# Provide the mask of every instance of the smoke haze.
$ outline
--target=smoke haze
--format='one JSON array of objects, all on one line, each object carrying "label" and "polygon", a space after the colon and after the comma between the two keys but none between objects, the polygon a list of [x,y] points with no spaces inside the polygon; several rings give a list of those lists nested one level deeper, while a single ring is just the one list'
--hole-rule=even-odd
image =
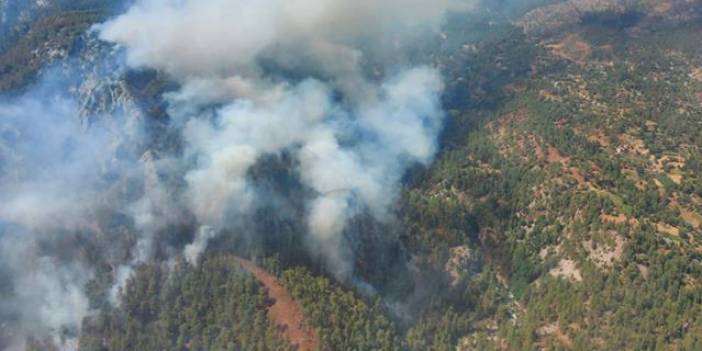
[{"label": "smoke haze", "polygon": [[[443,116],[439,101],[442,85],[438,71],[427,67],[389,67],[382,58],[392,53],[400,55],[404,42],[437,32],[446,11],[469,7],[467,3],[454,1],[341,1],[208,1],[139,1],[124,14],[98,27],[102,39],[119,44],[126,50],[127,64],[134,68],[151,68],[165,71],[182,84],[182,89],[170,95],[172,116],[182,124],[188,157],[195,160],[195,167],[187,172],[187,202],[200,223],[218,230],[227,226],[227,220],[247,211],[256,195],[247,182],[247,172],[264,155],[293,151],[300,164],[298,171],[303,183],[318,194],[307,207],[310,247],[315,255],[321,255],[339,278],[350,275],[349,258],[341,235],[349,218],[363,211],[369,211],[381,220],[397,194],[400,179],[409,166],[430,162]],[[370,76],[363,64],[372,64],[395,74],[382,77]],[[390,50],[381,47],[388,43],[394,44]]]},{"label": "smoke haze", "polygon": [[[74,349],[82,318],[92,311],[84,289],[94,273],[75,237],[108,244],[114,236],[129,236],[129,247],[105,247],[102,253],[112,267],[113,280],[108,299],[118,305],[120,292],[136,266],[157,259],[168,259],[181,255],[194,265],[215,236],[238,231],[262,196],[247,178],[253,166],[265,156],[287,154],[294,158],[298,181],[313,194],[306,204],[307,253],[325,262],[327,270],[341,280],[353,280],[353,254],[345,231],[351,218],[366,213],[381,221],[388,221],[404,175],[410,167],[431,163],[444,117],[440,101],[443,85],[439,71],[426,65],[409,64],[403,54],[406,46],[418,39],[437,34],[446,12],[471,8],[468,1],[444,0],[295,0],[137,0],[125,13],[93,28],[100,39],[122,50],[98,55],[97,61],[112,62],[124,56],[127,68],[158,70],[179,84],[177,89],[163,95],[168,107],[168,130],[179,137],[178,151],[163,152],[149,147],[154,136],[148,132],[140,111],[109,108],[92,115],[100,84],[82,76],[68,83],[50,73],[27,94],[0,102],[0,259],[10,287],[1,292],[0,319],[13,321],[4,349],[22,349],[27,336],[49,337],[62,350]],[[162,239],[172,228],[190,228],[190,244],[173,246]],[[94,87],[87,95],[74,87]],[[118,64],[114,75],[125,71]]]},{"label": "smoke haze", "polygon": [[98,223],[103,215],[126,207],[130,196],[125,193],[126,179],[133,177],[137,164],[132,154],[132,145],[142,137],[142,129],[128,121],[126,115],[116,111],[103,120],[111,123],[95,123],[87,129],[79,104],[71,95],[59,92],[71,87],[65,77],[54,70],[46,74],[45,78],[30,92],[16,98],[0,102],[0,259],[2,263],[2,276],[9,277],[3,290],[0,316],[4,320],[16,320],[11,333],[16,340],[6,347],[10,349],[22,349],[28,335],[49,336],[64,349],[72,349],[71,339],[77,335],[82,319],[90,310],[84,291],[85,284],[91,279],[92,273],[81,261],[82,248],[71,245],[77,233],[90,233],[97,236],[104,235]]}]

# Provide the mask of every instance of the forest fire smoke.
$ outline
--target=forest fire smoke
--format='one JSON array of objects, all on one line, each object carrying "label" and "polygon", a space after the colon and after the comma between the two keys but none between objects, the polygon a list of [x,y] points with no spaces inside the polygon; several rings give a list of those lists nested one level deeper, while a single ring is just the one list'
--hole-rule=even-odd
[{"label": "forest fire smoke", "polygon": [[[344,235],[349,219],[365,213],[381,221],[388,220],[406,170],[415,165],[427,165],[434,156],[444,116],[440,100],[444,82],[437,69],[411,63],[404,53],[404,45],[436,34],[447,11],[467,9],[468,1],[450,0],[261,0],[137,0],[122,14],[92,29],[104,45],[115,44],[122,49],[96,58],[116,76],[128,70],[151,69],[163,73],[179,87],[164,95],[170,119],[167,127],[183,146],[176,152],[151,149],[153,135],[145,132],[145,116],[118,109],[100,112],[86,120],[81,98],[65,93],[91,81],[71,68],[60,74],[49,70],[27,93],[0,101],[0,263],[0,278],[8,282],[6,297],[0,304],[0,318],[13,321],[10,332],[11,342],[0,340],[0,347],[22,350],[29,335],[51,338],[61,350],[72,350],[83,318],[92,308],[84,289],[95,272],[84,264],[90,257],[83,245],[94,245],[112,269],[111,301],[118,305],[120,292],[135,268],[153,260],[181,256],[194,265],[215,236],[241,229],[240,219],[249,215],[262,196],[249,182],[249,172],[264,156],[286,154],[295,159],[293,173],[311,195],[306,201],[306,245],[310,255],[325,262],[328,271],[341,280],[353,279],[353,254]],[[161,241],[162,233],[185,223],[195,223],[193,242],[181,245]],[[63,67],[81,66],[68,58]],[[126,234],[130,240],[113,240]]]},{"label": "forest fire smoke", "polygon": [[[409,166],[429,163],[434,154],[443,116],[439,100],[442,84],[438,71],[427,67],[395,67],[383,59],[393,52],[383,47],[384,41],[400,43],[438,31],[445,12],[467,6],[464,2],[448,1],[348,1],[344,0],[266,1],[207,1],[139,1],[124,14],[99,27],[101,38],[124,46],[128,64],[135,68],[153,68],[167,72],[183,86],[180,90],[170,95],[171,115],[182,123],[187,157],[195,160],[194,167],[187,171],[187,202],[200,223],[216,230],[226,227],[233,214],[246,212],[257,195],[247,182],[247,173],[263,155],[292,152],[299,161],[298,172],[303,183],[318,193],[309,205],[308,227],[311,249],[325,259],[333,273],[342,278],[351,273],[342,234],[348,219],[361,211],[368,211],[381,219],[396,196],[400,179]],[[370,76],[363,64],[374,63],[384,70],[398,72],[380,79]]]}]

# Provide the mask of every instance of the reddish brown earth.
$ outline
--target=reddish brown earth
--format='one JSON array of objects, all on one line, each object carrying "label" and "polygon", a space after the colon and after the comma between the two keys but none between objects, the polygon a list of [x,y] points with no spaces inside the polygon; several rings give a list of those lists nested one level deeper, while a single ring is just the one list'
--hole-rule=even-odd
[{"label": "reddish brown earth", "polygon": [[320,349],[320,340],[316,330],[306,325],[304,312],[301,306],[293,298],[288,291],[280,283],[277,278],[256,265],[252,262],[242,258],[236,258],[243,269],[251,273],[267,290],[269,297],[275,301],[268,309],[268,318],[280,327],[284,334],[291,344],[301,351],[315,351]]},{"label": "reddish brown earth", "polygon": [[550,163],[560,163],[564,165],[567,165],[570,159],[567,157],[562,155],[559,151],[559,150],[552,146],[549,146],[547,150],[547,161]]},{"label": "reddish brown earth", "polygon": [[566,37],[560,42],[554,44],[546,45],[546,48],[550,49],[553,55],[581,64],[585,63],[585,60],[592,54],[592,48],[590,44],[586,42],[577,34],[571,34]]}]

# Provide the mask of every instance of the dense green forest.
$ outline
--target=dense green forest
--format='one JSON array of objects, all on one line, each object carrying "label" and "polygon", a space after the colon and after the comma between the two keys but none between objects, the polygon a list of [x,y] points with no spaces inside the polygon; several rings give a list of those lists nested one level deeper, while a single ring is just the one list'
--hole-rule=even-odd
[{"label": "dense green forest", "polygon": [[[404,210],[411,246],[439,267],[459,256],[467,263],[455,288],[483,284],[480,288],[430,308],[417,326],[440,324],[443,332],[458,330],[444,348],[462,344],[466,349],[695,350],[702,347],[699,330],[702,325],[700,273],[700,206],[698,173],[694,169],[701,144],[699,122],[702,112],[699,52],[700,22],[665,26],[656,21],[630,23],[629,16],[595,12],[581,23],[557,35],[544,37],[529,51],[514,43],[489,56],[499,58],[492,71],[504,71],[503,64],[519,72],[529,66],[528,76],[496,84],[504,90],[490,96],[508,95],[496,108],[460,110],[453,116],[461,134],[450,136],[441,158],[416,185],[406,190]],[[465,302],[490,293],[489,314],[480,314],[480,308]],[[498,282],[485,281],[483,274],[496,275]],[[461,245],[483,255],[466,255]],[[422,348],[441,349],[438,343]],[[489,72],[491,62],[482,63]]]},{"label": "dense green forest", "polygon": [[281,336],[274,325],[268,321],[266,314],[269,298],[261,286],[230,257],[210,257],[197,267],[190,266],[183,261],[179,262],[171,269],[155,265],[142,267],[125,287],[120,308],[86,320],[80,342],[81,350],[286,350],[290,350],[289,344]]},{"label": "dense green forest", "polygon": [[426,275],[433,286],[408,322],[383,299],[359,296],[302,268],[273,268],[304,307],[310,321],[320,331],[325,349],[496,350],[566,349],[573,350],[694,350],[702,348],[702,287],[699,280],[702,269],[699,236],[701,206],[696,160],[702,140],[698,123],[702,110],[698,95],[702,81],[692,78],[692,69],[701,65],[698,40],[702,24],[656,28],[639,28],[651,34],[633,34],[604,18],[569,27],[568,31],[538,42],[507,24],[473,44],[475,48],[456,53],[451,45],[435,49],[435,61],[450,79],[445,102],[452,110],[440,157],[430,169],[419,171],[406,187],[398,213],[402,220],[401,241]]}]

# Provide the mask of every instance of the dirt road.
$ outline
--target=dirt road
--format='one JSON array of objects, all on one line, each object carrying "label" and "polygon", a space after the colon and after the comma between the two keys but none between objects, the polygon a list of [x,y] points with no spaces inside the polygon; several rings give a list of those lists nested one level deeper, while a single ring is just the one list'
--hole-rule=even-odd
[{"label": "dirt road", "polygon": [[269,307],[268,312],[269,319],[277,325],[281,327],[286,338],[301,351],[317,351],[320,347],[320,341],[317,333],[313,328],[305,326],[305,318],[303,309],[293,298],[287,290],[280,283],[277,278],[248,260],[237,257],[236,260],[241,264],[242,268],[249,272],[267,289],[269,297],[274,300],[273,305]]}]

